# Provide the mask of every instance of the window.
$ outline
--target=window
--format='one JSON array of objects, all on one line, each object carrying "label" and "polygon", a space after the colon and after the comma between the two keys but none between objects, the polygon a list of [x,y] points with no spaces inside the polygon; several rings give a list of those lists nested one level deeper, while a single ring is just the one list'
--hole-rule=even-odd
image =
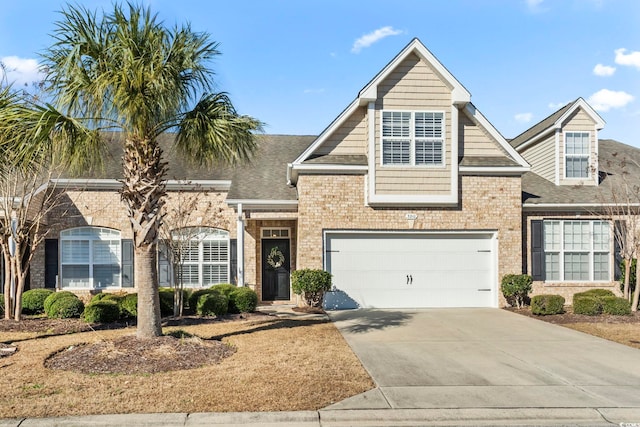
[{"label": "window", "polygon": [[61,287],[66,288],[99,288],[121,286],[121,238],[120,231],[96,227],[81,227],[63,231],[60,234],[61,270]]},{"label": "window", "polygon": [[[220,283],[229,283],[229,233],[223,230],[203,227],[190,227],[172,232],[174,243],[173,248],[176,264],[182,268],[182,277],[183,285],[189,287],[204,287]],[[167,254],[167,243],[164,243],[159,253],[159,278],[161,283],[171,283],[171,268]],[[183,257],[180,263],[180,253]]]},{"label": "window", "polygon": [[589,166],[590,136],[589,132],[565,132],[565,174],[566,178],[588,178],[590,175]]},{"label": "window", "polygon": [[444,164],[444,112],[418,112],[382,111],[382,165],[409,165],[440,166]]},{"label": "window", "polygon": [[610,281],[610,224],[606,221],[589,221],[573,220],[569,221],[551,220],[545,220],[543,224],[544,230],[544,256],[545,280],[572,281]]}]

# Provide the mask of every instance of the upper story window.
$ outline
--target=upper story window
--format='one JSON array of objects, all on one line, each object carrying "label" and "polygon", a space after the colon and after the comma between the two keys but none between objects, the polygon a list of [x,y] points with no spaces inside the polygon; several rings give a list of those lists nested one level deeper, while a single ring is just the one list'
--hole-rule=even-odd
[{"label": "upper story window", "polygon": [[590,154],[590,132],[566,132],[564,136],[565,144],[565,178],[588,178],[590,175]]},{"label": "upper story window", "polygon": [[442,166],[444,162],[444,112],[382,111],[382,165],[399,165]]}]

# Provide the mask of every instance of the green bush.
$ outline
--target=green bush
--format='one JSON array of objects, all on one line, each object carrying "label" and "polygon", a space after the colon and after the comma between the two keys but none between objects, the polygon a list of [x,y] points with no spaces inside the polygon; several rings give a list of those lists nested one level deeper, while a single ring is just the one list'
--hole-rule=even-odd
[{"label": "green bush", "polygon": [[2,294],[0,294],[0,317],[3,317],[4,315],[4,295]]},{"label": "green bush", "polygon": [[543,295],[535,295],[531,300],[531,310],[533,314],[538,315],[547,315],[558,314],[562,313],[565,301],[564,297],[557,295]]},{"label": "green bush", "polygon": [[72,296],[66,296],[56,299],[51,305],[46,315],[50,318],[69,318],[80,317],[82,314],[84,309],[84,305],[80,299],[74,295]]},{"label": "green bush", "polygon": [[532,277],[525,274],[507,274],[502,278],[501,285],[501,290],[506,300],[513,306],[515,304],[519,308],[524,307],[526,299],[532,288]]},{"label": "green bush", "polygon": [[631,305],[629,301],[624,298],[607,296],[601,298],[602,306],[602,312],[606,314],[615,315],[631,315]]},{"label": "green bush", "polygon": [[573,311],[575,314],[594,315],[598,315],[602,313],[602,303],[601,298],[594,296],[575,294],[573,300]]},{"label": "green bush", "polygon": [[210,287],[210,289],[216,290],[221,293],[228,297],[233,291],[237,289],[237,286],[236,286],[232,284],[222,283],[221,284],[217,284]]},{"label": "green bush", "polygon": [[49,317],[53,317],[49,315],[51,305],[59,299],[67,297],[77,297],[75,294],[69,291],[58,291],[60,292],[55,292],[49,295],[45,300],[43,305],[45,314]]},{"label": "green bush", "polygon": [[122,310],[121,315],[124,317],[137,317],[137,296],[136,292],[131,294],[128,294],[122,298],[121,305]]},{"label": "green bush", "polygon": [[228,307],[228,298],[224,295],[218,292],[214,292],[212,293],[208,293],[200,296],[197,303],[196,313],[201,316],[219,315],[223,315],[227,313]]},{"label": "green bush", "polygon": [[87,305],[84,310],[84,318],[87,323],[111,323],[117,321],[121,315],[121,311],[120,307],[116,301],[111,300],[104,298],[104,299],[93,302]]},{"label": "green bush", "polygon": [[324,292],[329,291],[332,285],[332,277],[330,273],[326,271],[317,269],[302,269],[291,272],[292,289],[295,294],[302,295],[308,305],[312,307],[319,307],[322,303]]},{"label": "green bush", "polygon": [[40,314],[44,313],[44,302],[48,296],[52,294],[54,291],[50,289],[32,289],[24,292],[22,298],[22,308],[24,314]]},{"label": "green bush", "polygon": [[198,289],[191,292],[187,299],[187,304],[185,311],[189,314],[195,314],[197,310],[198,301],[201,296],[209,294],[220,294],[219,290],[208,288],[204,289]]},{"label": "green bush", "polygon": [[258,297],[255,291],[249,288],[245,287],[236,287],[233,291],[229,296],[229,311],[232,312],[246,313],[255,311],[258,301]]},{"label": "green bush", "polygon": [[161,317],[172,316],[174,313],[174,290],[171,288],[159,288],[160,305]]},{"label": "green bush", "polygon": [[[631,262],[630,278],[629,285],[629,290],[631,294],[635,290],[636,276],[636,271],[637,259],[633,258]],[[624,259],[620,261],[621,278],[620,276],[620,291],[624,291],[625,271],[625,261]]]},{"label": "green bush", "polygon": [[580,297],[585,296],[590,296],[598,298],[603,297],[614,297],[615,295],[611,290],[601,289],[593,289],[579,293],[573,295],[576,296]]}]

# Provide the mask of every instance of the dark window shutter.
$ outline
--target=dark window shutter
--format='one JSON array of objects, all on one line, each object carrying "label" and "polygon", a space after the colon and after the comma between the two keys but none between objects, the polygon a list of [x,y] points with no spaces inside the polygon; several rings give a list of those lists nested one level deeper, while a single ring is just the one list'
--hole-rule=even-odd
[{"label": "dark window shutter", "polygon": [[544,280],[544,267],[543,222],[542,220],[531,220],[531,256],[532,264],[531,273],[533,280],[540,281]]},{"label": "dark window shutter", "polygon": [[58,267],[59,269],[59,248],[58,239],[45,239],[45,288],[56,288],[56,279],[59,272]]},{"label": "dark window shutter", "polygon": [[122,287],[129,288],[134,287],[134,251],[133,240],[129,239],[123,239],[121,243],[122,245]]},{"label": "dark window shutter", "polygon": [[622,268],[621,264],[623,259],[620,253],[621,251],[621,247],[618,236],[624,235],[624,230],[626,230],[626,225],[625,221],[620,220],[616,220],[614,223],[614,252],[613,256],[614,262],[614,280],[618,280],[618,281],[622,279]]},{"label": "dark window shutter", "polygon": [[238,262],[237,255],[237,239],[230,239],[229,243],[230,263],[229,267],[230,269],[230,283],[237,285],[237,266]]}]

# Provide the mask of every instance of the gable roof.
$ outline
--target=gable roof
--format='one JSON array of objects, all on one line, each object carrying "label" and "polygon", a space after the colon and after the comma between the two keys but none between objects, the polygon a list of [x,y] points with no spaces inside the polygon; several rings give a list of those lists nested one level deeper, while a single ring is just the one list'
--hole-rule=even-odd
[{"label": "gable roof", "polygon": [[293,163],[300,164],[309,158],[317,148],[321,146],[328,137],[348,119],[357,108],[377,99],[377,93],[378,85],[384,81],[396,68],[400,63],[406,59],[409,55],[414,54],[431,65],[438,74],[444,79],[446,83],[452,87],[452,103],[463,105],[470,102],[471,96],[466,89],[422,43],[419,39],[415,38],[404,48],[359,92],[357,97],[348,105],[328,127],[324,129],[318,137]]},{"label": "gable roof", "polygon": [[579,185],[569,186],[558,186],[530,171],[522,176],[522,183],[523,203],[525,208],[553,209],[588,207],[596,209],[599,205],[616,202],[611,189],[623,188],[624,184],[640,188],[640,149],[609,139],[599,139],[599,161],[600,181],[598,186]]},{"label": "gable roof", "polygon": [[594,119],[599,129],[603,128],[605,123],[601,116],[582,98],[579,98],[574,101],[567,104],[541,121],[509,141],[510,145],[520,151],[529,143],[534,141],[548,132],[555,129],[560,129],[565,120],[579,108],[581,108]]}]

